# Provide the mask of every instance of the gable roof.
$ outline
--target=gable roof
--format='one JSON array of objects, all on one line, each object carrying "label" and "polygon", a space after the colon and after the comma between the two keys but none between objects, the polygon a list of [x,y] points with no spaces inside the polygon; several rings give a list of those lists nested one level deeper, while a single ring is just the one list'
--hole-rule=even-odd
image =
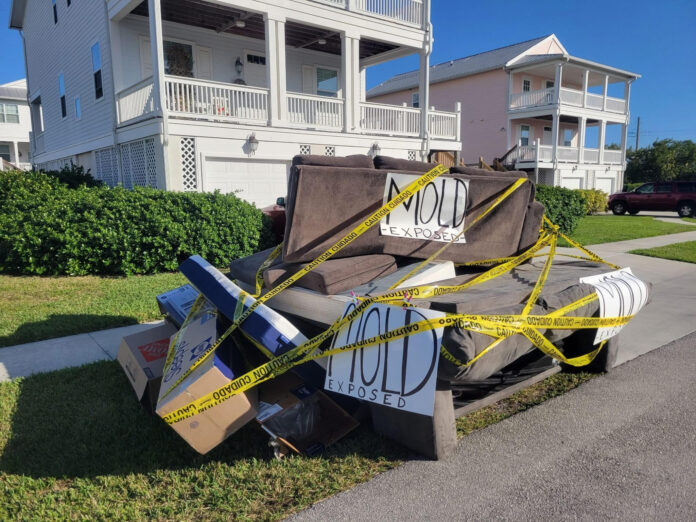
[{"label": "gable roof", "polygon": [[[497,69],[501,69],[514,59],[546,39],[554,35],[546,35],[537,38],[488,51],[441,63],[431,67],[430,76],[431,84],[442,82]],[[366,96],[376,96],[419,87],[419,71],[415,70],[397,75],[369,90]]]},{"label": "gable roof", "polygon": [[0,99],[6,99],[17,100],[27,102],[27,84],[25,79],[15,81],[0,85]]}]

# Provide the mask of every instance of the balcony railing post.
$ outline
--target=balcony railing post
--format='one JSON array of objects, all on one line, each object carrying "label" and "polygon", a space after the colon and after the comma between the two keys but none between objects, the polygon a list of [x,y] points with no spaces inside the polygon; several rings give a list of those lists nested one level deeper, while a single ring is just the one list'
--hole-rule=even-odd
[{"label": "balcony railing post", "polygon": [[583,108],[587,107],[587,97],[589,85],[589,76],[590,72],[588,68],[584,71],[583,78],[583,97],[582,106]]},{"label": "balcony railing post", "polygon": [[578,151],[579,163],[584,163],[584,149],[585,145],[586,123],[586,117],[580,118],[578,136]]},{"label": "balcony railing post", "polygon": [[608,84],[609,82],[609,76],[605,75],[604,79],[603,96],[603,103],[602,110],[605,111],[607,110]]},{"label": "balcony railing post", "polygon": [[462,110],[462,106],[461,102],[457,102],[455,106],[455,111],[457,115],[456,120],[456,125],[455,129],[456,137],[456,141],[461,142],[461,132]]},{"label": "balcony railing post", "polygon": [[535,154],[534,158],[535,162],[539,162],[541,159],[540,153],[541,147],[541,142],[539,138],[538,137],[535,141]]}]

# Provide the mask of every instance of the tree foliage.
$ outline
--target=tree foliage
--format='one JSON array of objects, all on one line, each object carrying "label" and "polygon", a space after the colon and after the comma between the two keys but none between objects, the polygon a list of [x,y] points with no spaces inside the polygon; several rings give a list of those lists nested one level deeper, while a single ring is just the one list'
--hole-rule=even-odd
[{"label": "tree foliage", "polygon": [[679,179],[696,179],[696,143],[690,140],[680,141],[667,139],[656,141],[649,147],[627,151],[626,181],[630,183],[652,181],[665,181]]}]

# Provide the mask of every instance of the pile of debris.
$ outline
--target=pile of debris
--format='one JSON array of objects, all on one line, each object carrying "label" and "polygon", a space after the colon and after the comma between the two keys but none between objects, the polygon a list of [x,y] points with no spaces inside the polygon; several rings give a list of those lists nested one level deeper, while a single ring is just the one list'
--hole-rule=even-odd
[{"label": "pile of debris", "polygon": [[618,331],[648,302],[648,287],[627,269],[618,269],[584,249],[568,261],[553,262],[559,230],[543,218],[544,207],[535,201],[535,185],[521,172],[496,172],[466,167],[446,169],[437,165],[389,158],[297,156],[293,161],[289,180],[284,241],[279,247],[232,262],[227,276],[198,256],[189,257],[179,268],[191,283],[156,297],[167,323],[123,339],[118,357],[139,398],[200,453],[208,452],[254,418],[269,435],[278,456],[290,451],[312,455],[338,440],[364,421],[371,421],[375,430],[427,456],[440,459],[455,447],[453,398],[498,375],[547,360],[604,370],[612,367]]}]

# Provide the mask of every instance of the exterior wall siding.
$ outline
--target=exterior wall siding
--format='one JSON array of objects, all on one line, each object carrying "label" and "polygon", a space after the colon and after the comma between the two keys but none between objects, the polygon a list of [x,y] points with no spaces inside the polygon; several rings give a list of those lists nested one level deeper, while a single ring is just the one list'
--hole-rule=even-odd
[{"label": "exterior wall siding", "polygon": [[[24,33],[27,57],[28,84],[30,97],[40,93],[43,111],[45,150],[46,156],[59,154],[61,150],[113,133],[114,114],[110,48],[106,20],[105,5],[102,1],[74,2],[68,7],[65,2],[57,1],[58,23],[54,24],[51,3],[45,0],[28,0],[24,26]],[[91,48],[98,41],[100,48],[104,97],[96,100],[93,76]],[[61,112],[58,76],[64,74],[66,95],[67,117],[62,119]],[[75,96],[80,98],[82,117],[77,122],[75,108]]]}]

